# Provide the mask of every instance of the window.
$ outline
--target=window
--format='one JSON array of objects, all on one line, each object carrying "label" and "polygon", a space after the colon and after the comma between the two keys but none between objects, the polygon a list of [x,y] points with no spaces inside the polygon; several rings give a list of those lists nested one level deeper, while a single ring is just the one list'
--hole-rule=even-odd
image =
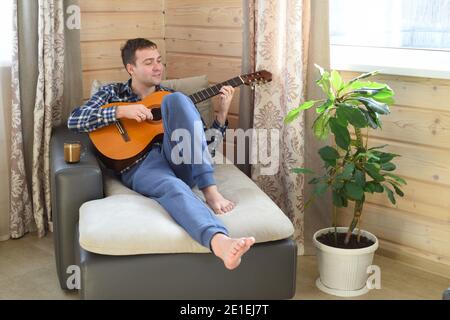
[{"label": "window", "polygon": [[0,66],[10,66],[12,57],[12,0],[2,0],[2,8],[0,11],[0,29],[2,33],[2,37],[0,43]]},{"label": "window", "polygon": [[360,71],[371,71],[379,68],[383,73],[444,78],[450,78],[450,0],[330,0],[330,27],[331,61],[332,67],[336,69]]}]

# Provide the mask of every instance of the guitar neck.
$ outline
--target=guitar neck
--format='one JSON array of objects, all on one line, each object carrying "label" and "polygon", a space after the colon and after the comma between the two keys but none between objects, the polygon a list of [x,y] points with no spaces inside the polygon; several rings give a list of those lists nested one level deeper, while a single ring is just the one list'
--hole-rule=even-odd
[{"label": "guitar neck", "polygon": [[215,85],[195,93],[189,96],[189,97],[193,102],[195,104],[206,100],[215,96],[219,94],[220,92],[221,87],[228,85],[229,86],[236,87],[240,86],[244,83],[241,77],[236,77],[234,78],[226,81]]}]

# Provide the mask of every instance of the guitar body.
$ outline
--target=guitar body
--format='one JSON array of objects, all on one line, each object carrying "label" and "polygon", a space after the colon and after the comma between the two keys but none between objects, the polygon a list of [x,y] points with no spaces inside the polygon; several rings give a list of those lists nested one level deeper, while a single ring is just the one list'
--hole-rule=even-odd
[{"label": "guitar body", "polygon": [[111,125],[101,128],[89,133],[90,138],[97,151],[105,158],[124,164],[112,169],[121,169],[127,163],[131,164],[135,158],[148,149],[155,140],[160,139],[164,132],[163,124],[161,116],[161,106],[163,98],[172,92],[162,91],[158,91],[137,102],[114,102],[103,106],[100,108],[106,108],[114,106],[123,106],[141,104],[152,110],[154,117],[153,121],[146,121],[140,122],[130,119],[120,119],[120,123],[125,130],[129,139],[126,141],[116,125]]},{"label": "guitar body", "polygon": [[[117,172],[126,168],[132,164],[146,153],[154,142],[162,140],[164,133],[161,111],[161,105],[164,97],[172,92],[166,91],[158,91],[137,102],[114,102],[103,106],[100,108],[106,108],[114,106],[124,106],[137,104],[141,104],[152,110],[153,120],[140,122],[130,119],[119,119],[115,123],[90,132],[89,136],[98,153],[101,160],[107,167]],[[270,72],[263,70],[258,72],[246,75],[242,75],[195,93],[189,96],[194,104],[204,101],[220,93],[220,88],[224,85],[229,85],[236,87],[243,85],[252,85],[269,82],[273,79]]]}]

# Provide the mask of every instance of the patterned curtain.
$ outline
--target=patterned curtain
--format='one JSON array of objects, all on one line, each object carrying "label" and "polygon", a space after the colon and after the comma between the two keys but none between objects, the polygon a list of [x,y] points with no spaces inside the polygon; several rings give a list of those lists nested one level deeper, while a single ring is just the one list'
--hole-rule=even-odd
[{"label": "patterned curtain", "polygon": [[244,9],[249,11],[249,21],[254,21],[255,70],[265,69],[273,74],[273,81],[268,86],[256,87],[255,91],[253,127],[257,129],[278,129],[280,139],[278,143],[267,147],[270,151],[268,155],[278,154],[279,168],[278,173],[271,175],[264,174],[264,165],[257,164],[252,167],[252,178],[273,200],[293,222],[295,229],[294,238],[297,242],[299,254],[304,254],[304,176],[291,173],[292,168],[304,166],[304,122],[297,121],[290,125],[285,125],[283,121],[287,113],[305,100],[305,93],[309,36],[310,12],[310,0],[250,0]]},{"label": "patterned curtain", "polygon": [[33,134],[32,173],[31,188],[28,186],[24,158],[21,94],[21,80],[19,76],[19,68],[27,68],[20,65],[19,48],[19,31],[17,27],[17,0],[15,0],[14,9],[14,34],[12,80],[13,103],[12,107],[11,150],[11,206],[10,229],[12,238],[18,238],[36,228],[39,237],[44,236],[51,220],[49,172],[49,144],[52,127],[61,121],[62,98],[64,79],[64,21],[63,0],[38,0],[38,27],[36,31],[38,42],[38,71],[35,102],[33,112],[34,121]]}]

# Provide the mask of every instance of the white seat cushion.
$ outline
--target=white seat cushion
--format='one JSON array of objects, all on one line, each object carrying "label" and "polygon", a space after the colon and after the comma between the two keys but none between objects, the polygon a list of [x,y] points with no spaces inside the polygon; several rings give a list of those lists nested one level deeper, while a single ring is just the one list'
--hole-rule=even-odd
[{"label": "white seat cushion", "polygon": [[[116,178],[105,176],[105,188],[106,198],[87,202],[83,204],[80,210],[79,230],[81,247],[88,251],[101,254],[114,255],[128,255],[158,253],[206,253],[211,251],[192,239],[182,227],[178,225],[158,203],[127,188]],[[237,204],[236,208],[230,213],[218,216],[229,230],[231,237],[254,236],[257,243],[284,239],[292,236],[294,229],[292,224],[286,216],[266,194],[249,178],[233,165],[216,165],[215,177],[220,191],[224,196]],[[193,191],[204,201],[203,194],[195,187]]]}]

